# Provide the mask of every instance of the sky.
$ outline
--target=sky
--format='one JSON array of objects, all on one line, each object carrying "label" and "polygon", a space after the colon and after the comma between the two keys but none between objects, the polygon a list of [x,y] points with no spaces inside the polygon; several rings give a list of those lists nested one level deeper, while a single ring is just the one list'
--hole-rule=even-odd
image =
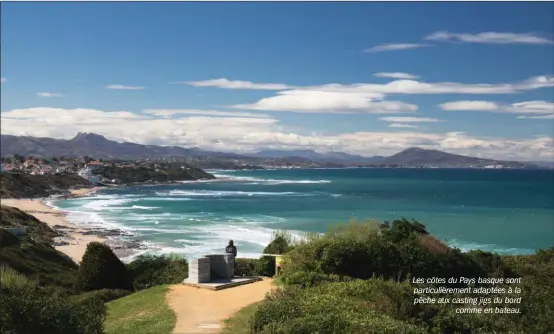
[{"label": "sky", "polygon": [[554,2],[526,2],[402,3],[389,2],[317,3],[185,3],[130,3],[120,2],[25,3],[1,2],[1,134],[71,139],[79,132],[94,132],[116,141],[201,148],[208,150],[248,153],[266,149],[311,149],[319,152],[338,151],[366,156],[390,155],[412,146],[454,153],[489,158],[527,160],[554,160]]}]

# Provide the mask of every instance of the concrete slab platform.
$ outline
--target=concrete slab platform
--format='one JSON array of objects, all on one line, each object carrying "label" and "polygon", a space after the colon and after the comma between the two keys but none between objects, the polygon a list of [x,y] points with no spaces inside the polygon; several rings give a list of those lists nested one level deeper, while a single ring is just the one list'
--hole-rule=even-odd
[{"label": "concrete slab platform", "polygon": [[207,289],[215,291],[242,285],[252,283],[259,281],[263,281],[261,277],[236,277],[232,278],[225,278],[215,279],[208,282],[202,283],[191,282],[186,279],[183,281],[183,285]]}]

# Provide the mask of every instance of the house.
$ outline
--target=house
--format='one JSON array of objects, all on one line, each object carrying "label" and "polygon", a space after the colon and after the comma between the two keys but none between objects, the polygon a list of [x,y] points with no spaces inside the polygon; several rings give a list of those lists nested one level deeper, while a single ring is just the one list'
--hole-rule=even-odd
[{"label": "house", "polygon": [[90,162],[85,166],[92,168],[93,170],[103,166],[103,163],[97,160],[96,161],[92,161]]}]

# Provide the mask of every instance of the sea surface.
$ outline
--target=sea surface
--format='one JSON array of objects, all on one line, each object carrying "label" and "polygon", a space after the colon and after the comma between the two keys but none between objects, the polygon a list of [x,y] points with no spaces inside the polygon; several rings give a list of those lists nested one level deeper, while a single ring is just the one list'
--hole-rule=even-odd
[{"label": "sea surface", "polygon": [[212,181],[185,182],[168,186],[135,186],[102,190],[87,197],[57,201],[52,204],[69,213],[68,218],[77,225],[125,229],[133,234],[132,239],[144,240],[150,253],[180,253],[190,257],[211,252],[222,252],[229,239],[233,239],[238,247],[239,257],[257,257],[270,240],[273,230],[286,229],[299,236],[304,231],[324,232],[333,224],[347,222],[351,219],[389,221],[402,217],[413,218],[424,224],[433,235],[453,246],[463,250],[478,249],[506,254],[528,254],[539,248],[547,248],[554,245],[554,172],[545,170],[411,169],[283,169],[250,171],[212,171],[219,179]]}]

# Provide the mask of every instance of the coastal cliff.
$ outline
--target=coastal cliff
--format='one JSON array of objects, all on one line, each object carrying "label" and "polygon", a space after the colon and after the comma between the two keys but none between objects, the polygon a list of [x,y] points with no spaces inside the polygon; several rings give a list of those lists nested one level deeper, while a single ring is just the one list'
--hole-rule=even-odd
[{"label": "coastal cliff", "polygon": [[88,181],[77,175],[73,174],[47,175],[33,175],[21,173],[11,173],[3,172],[0,178],[0,198],[34,198],[47,197],[51,195],[67,193],[69,189],[74,188],[90,187],[91,185]]}]

